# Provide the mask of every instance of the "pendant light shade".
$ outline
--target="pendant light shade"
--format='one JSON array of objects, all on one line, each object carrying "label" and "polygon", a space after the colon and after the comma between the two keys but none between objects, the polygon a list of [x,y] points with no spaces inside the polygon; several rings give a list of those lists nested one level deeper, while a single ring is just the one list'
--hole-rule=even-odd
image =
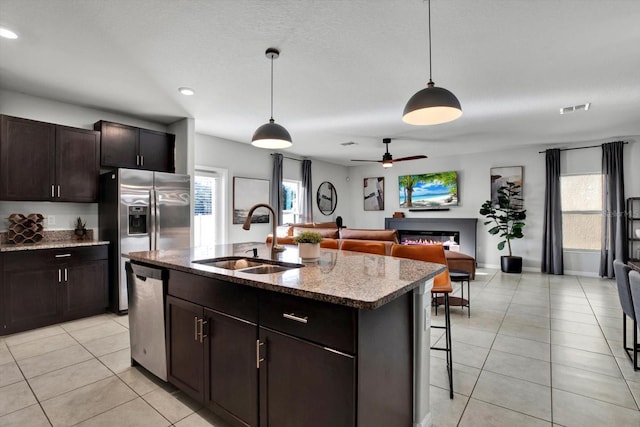
[{"label": "pendant light shade", "polygon": [[279,51],[274,48],[268,48],[265,53],[266,57],[271,60],[271,116],[269,122],[259,127],[254,133],[252,139],[252,145],[260,148],[273,149],[282,149],[292,146],[292,140],[290,134],[283,126],[276,124],[273,118],[273,60],[279,58]]},{"label": "pendant light shade", "polygon": [[427,88],[421,90],[412,96],[405,106],[403,114],[403,122],[414,125],[431,125],[444,123],[452,121],[458,118],[462,115],[462,110],[459,101],[455,95],[447,89],[439,87],[435,87],[433,82],[430,81]]},{"label": "pendant light shade", "polygon": [[456,96],[448,90],[440,87],[435,87],[431,77],[432,73],[431,48],[431,30],[430,7],[430,0],[428,4],[429,53],[429,81],[426,88],[419,91],[412,96],[404,108],[402,120],[406,123],[413,125],[432,125],[444,123],[452,121],[458,118],[462,115],[462,111],[460,103]]},{"label": "pendant light shade", "polygon": [[292,146],[291,137],[288,131],[282,126],[276,123],[272,117],[269,122],[257,128],[252,137],[252,145],[260,148],[275,149],[287,148]]}]

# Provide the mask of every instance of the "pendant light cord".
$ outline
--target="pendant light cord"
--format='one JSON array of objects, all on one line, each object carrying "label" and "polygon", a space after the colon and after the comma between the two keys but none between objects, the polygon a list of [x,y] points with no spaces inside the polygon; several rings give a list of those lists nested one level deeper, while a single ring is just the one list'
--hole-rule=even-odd
[{"label": "pendant light cord", "polygon": [[275,56],[271,55],[271,107],[270,105],[271,112],[271,116],[270,120],[273,121],[274,121],[273,116],[273,63],[274,57]]},{"label": "pendant light cord", "polygon": [[430,0],[428,0],[428,30],[429,52],[429,83],[433,83],[432,80],[432,57],[431,36],[431,21],[430,4]]}]

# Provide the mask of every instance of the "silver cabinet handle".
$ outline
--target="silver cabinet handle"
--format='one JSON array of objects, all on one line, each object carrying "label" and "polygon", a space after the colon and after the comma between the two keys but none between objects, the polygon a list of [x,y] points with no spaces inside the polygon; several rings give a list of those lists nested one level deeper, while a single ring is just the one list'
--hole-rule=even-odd
[{"label": "silver cabinet handle", "polygon": [[64,281],[67,282],[68,282],[68,272],[67,268],[64,268]]},{"label": "silver cabinet handle", "polygon": [[260,342],[259,338],[257,341],[256,339],[256,368],[259,369],[260,367],[260,363],[265,359],[260,357],[260,352],[261,348],[259,348],[265,344],[261,342]]},{"label": "silver cabinet handle", "polygon": [[69,253],[65,253],[67,254],[61,254],[55,255],[55,258],[62,258],[71,257],[71,254]]},{"label": "silver cabinet handle", "polygon": [[57,188],[57,197],[60,198],[60,191],[61,193],[60,189],[60,185],[58,185]]},{"label": "silver cabinet handle", "polygon": [[52,183],[51,188],[51,196],[52,198],[55,197],[54,186]]},{"label": "silver cabinet handle", "polygon": [[136,165],[138,165],[139,167],[140,163],[140,156],[138,155],[136,155]]},{"label": "silver cabinet handle", "polygon": [[199,337],[200,335],[199,342],[202,343],[203,343],[203,339],[207,337],[207,335],[204,335],[204,325],[208,322],[202,319],[200,319],[198,320],[199,324]]},{"label": "silver cabinet handle", "polygon": [[62,283],[61,270],[62,269],[58,269],[58,277],[59,283]]},{"label": "silver cabinet handle", "polygon": [[194,340],[197,341],[198,341],[198,316],[194,317]]},{"label": "silver cabinet handle", "polygon": [[294,313],[288,314],[290,313],[283,313],[283,317],[287,319],[306,324],[308,323],[308,318],[307,316],[303,317],[296,316]]},{"label": "silver cabinet handle", "polygon": [[140,157],[141,161],[140,159],[140,165],[143,166],[144,166],[144,156],[141,155]]}]

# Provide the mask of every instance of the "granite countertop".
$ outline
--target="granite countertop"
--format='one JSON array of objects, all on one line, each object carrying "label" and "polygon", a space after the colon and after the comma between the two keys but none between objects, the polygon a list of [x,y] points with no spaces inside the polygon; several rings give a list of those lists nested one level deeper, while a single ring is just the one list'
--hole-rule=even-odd
[{"label": "granite countertop", "polygon": [[[192,260],[203,260],[227,256],[244,256],[251,259],[253,247],[258,249],[258,258],[270,259],[271,255],[270,247],[263,243],[250,242],[209,247],[201,247],[185,249],[133,252],[126,255],[131,260],[190,273],[234,283],[362,309],[375,309],[412,290],[444,270],[443,265],[392,257],[329,249],[321,249],[321,256],[317,262],[305,263],[303,267],[272,274],[258,274],[244,273],[239,270],[230,270],[193,263]],[[278,261],[300,263],[297,246],[285,246],[287,251],[276,254]]]},{"label": "granite countertop", "polygon": [[18,244],[4,243],[6,244],[0,244],[0,252],[22,251],[29,250],[51,249],[76,247],[102,245],[108,245],[110,241],[89,240],[85,241],[79,240],[71,240],[67,241],[44,241],[36,243]]}]

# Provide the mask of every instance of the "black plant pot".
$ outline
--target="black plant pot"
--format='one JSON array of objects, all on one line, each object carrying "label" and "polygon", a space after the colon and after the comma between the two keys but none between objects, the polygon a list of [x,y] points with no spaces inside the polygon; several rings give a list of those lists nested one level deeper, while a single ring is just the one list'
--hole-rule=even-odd
[{"label": "black plant pot", "polygon": [[501,256],[501,268],[502,272],[509,273],[522,273],[522,257],[516,256]]}]

